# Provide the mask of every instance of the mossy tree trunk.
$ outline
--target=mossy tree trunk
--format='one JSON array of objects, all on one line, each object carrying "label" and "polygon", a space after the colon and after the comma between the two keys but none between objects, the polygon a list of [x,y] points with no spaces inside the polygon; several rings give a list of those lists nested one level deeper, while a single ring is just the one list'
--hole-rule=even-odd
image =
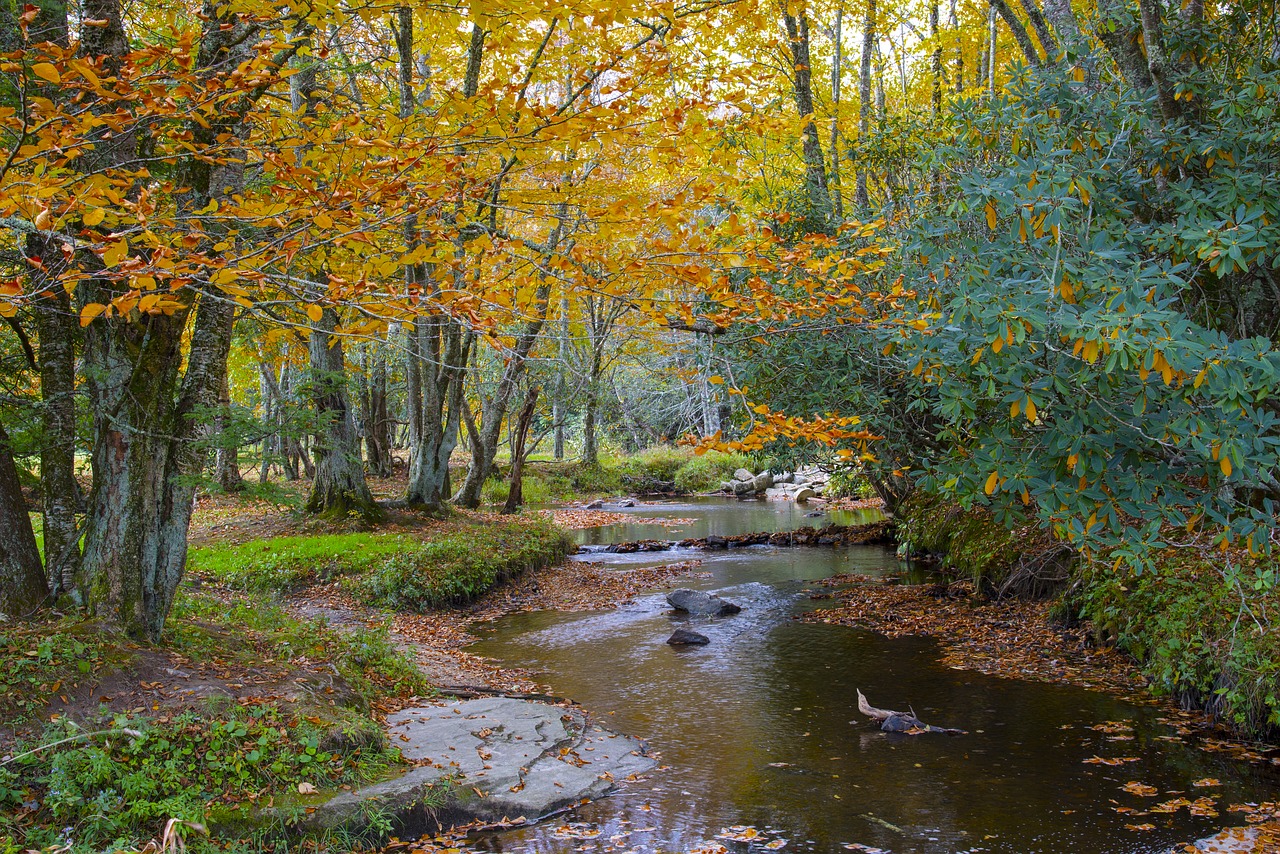
[{"label": "mossy tree trunk", "polygon": [[306,508],[311,513],[340,516],[353,513],[369,520],[378,520],[384,515],[369,490],[360,456],[360,444],[347,394],[344,351],[340,338],[334,335],[338,327],[338,315],[332,307],[325,307],[319,320],[312,325],[309,341],[312,398],[320,423],[314,443],[315,474]]},{"label": "mossy tree trunk", "polygon": [[0,424],[0,614],[16,618],[25,617],[40,607],[47,597],[48,593],[44,570],[22,492],[17,469],[12,453],[9,436]]},{"label": "mossy tree trunk", "polygon": [[[197,440],[203,428],[194,415],[215,405],[224,380],[234,318],[234,303],[218,294],[204,295],[193,284],[172,294],[179,304],[171,314],[99,316],[85,328],[84,364],[93,416],[93,482],[83,560],[90,609],[120,625],[132,637],[158,641],[185,567],[195,479],[208,460]],[[177,164],[175,185],[188,188],[177,211],[180,218],[194,217],[211,202],[238,193],[244,182],[244,158],[233,150],[243,131],[239,119],[265,91],[265,87],[227,102],[215,122],[188,124],[189,139],[195,152],[220,148],[229,154],[221,164],[193,153]],[[253,54],[252,27],[223,3],[206,0],[196,73],[210,80],[232,72]],[[104,25],[84,28],[81,45],[83,54],[101,58],[105,73],[116,74],[129,48],[117,0],[86,0],[81,12]],[[86,168],[130,171],[138,156],[138,140],[126,132],[102,140],[84,160]],[[77,287],[77,296],[90,302],[108,303],[129,285],[107,277],[90,257],[79,261],[90,276]],[[214,247],[225,235],[209,232],[197,250],[216,258]],[[93,107],[115,111],[114,103]]]}]

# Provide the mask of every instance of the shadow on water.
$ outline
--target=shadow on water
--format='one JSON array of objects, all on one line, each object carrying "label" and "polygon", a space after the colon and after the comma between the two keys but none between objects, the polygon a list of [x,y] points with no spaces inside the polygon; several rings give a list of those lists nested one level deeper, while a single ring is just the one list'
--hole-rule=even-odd
[{"label": "shadow on water", "polygon": [[[1212,832],[1230,820],[1176,813],[1135,816],[1114,808],[1145,809],[1166,798],[1214,796],[1223,812],[1229,803],[1275,799],[1280,793],[1275,776],[1159,737],[1170,733],[1155,710],[1085,689],[994,678],[942,666],[933,640],[889,639],[860,629],[797,622],[794,616],[822,604],[809,600],[805,582],[838,572],[897,573],[902,568],[890,550],[877,547],[781,549],[760,547],[702,554],[709,577],[692,581],[744,606],[743,614],[714,621],[682,619],[670,613],[661,594],[648,595],[616,610],[582,614],[538,613],[515,615],[486,627],[473,650],[507,665],[533,668],[559,694],[571,696],[610,727],[645,738],[667,768],[559,821],[474,839],[474,845],[489,851],[691,851],[732,825],[751,825],[763,835],[753,844],[725,843],[731,850],[767,850],[764,843],[787,840],[785,851],[842,851],[852,842],[896,852],[1059,852],[1148,854]],[[791,508],[730,502],[702,502],[641,511],[667,517],[699,515],[695,535],[785,528],[806,522]],[[970,730],[964,737],[882,735],[854,710],[857,687],[879,706],[913,709],[928,722]],[[712,639],[704,648],[671,648],[664,641],[674,627],[684,622]],[[1159,788],[1160,797],[1140,798],[1121,789],[1134,779]],[[1129,721],[1133,732],[1100,732],[1089,727],[1109,721]],[[1084,763],[1093,756],[1138,758],[1117,767]],[[634,555],[591,555],[624,566]],[[1222,786],[1196,789],[1192,782],[1211,776]],[[613,533],[631,539],[640,522]],[[1132,831],[1125,826],[1149,823],[1154,830]]]}]

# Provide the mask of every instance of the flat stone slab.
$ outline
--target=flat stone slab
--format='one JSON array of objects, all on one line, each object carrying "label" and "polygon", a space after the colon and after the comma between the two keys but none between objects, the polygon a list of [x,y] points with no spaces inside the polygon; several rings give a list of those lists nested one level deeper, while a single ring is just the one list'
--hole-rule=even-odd
[{"label": "flat stone slab", "polygon": [[425,813],[442,825],[441,815],[456,823],[476,819],[487,821],[522,818],[533,821],[569,806],[607,794],[619,782],[650,770],[655,764],[639,740],[591,724],[582,710],[510,698],[492,697],[405,709],[387,718],[388,735],[406,759],[419,765],[403,776],[336,797],[321,805],[312,818],[323,827],[349,824],[372,807],[395,814],[405,826],[420,825]]}]

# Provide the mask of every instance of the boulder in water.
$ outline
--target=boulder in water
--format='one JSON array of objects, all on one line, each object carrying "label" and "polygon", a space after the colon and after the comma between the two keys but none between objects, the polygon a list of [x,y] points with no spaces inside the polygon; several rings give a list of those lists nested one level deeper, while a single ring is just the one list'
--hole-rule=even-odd
[{"label": "boulder in water", "polygon": [[714,617],[734,615],[742,611],[741,607],[718,596],[702,591],[698,591],[686,588],[680,588],[668,594],[666,598],[673,609],[697,616],[710,616]]},{"label": "boulder in water", "polygon": [[754,480],[755,476],[751,471],[741,468],[734,472],[734,479],[743,482],[750,482]]},{"label": "boulder in water", "polygon": [[673,646],[688,645],[704,645],[709,643],[710,639],[706,636],[696,632],[682,628],[678,628],[665,643]]}]

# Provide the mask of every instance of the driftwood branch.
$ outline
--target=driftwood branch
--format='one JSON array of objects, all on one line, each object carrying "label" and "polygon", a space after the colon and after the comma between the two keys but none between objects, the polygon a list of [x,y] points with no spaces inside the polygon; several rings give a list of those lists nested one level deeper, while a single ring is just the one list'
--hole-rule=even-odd
[{"label": "driftwood branch", "polygon": [[963,730],[952,728],[942,728],[923,723],[912,713],[881,709],[871,706],[861,691],[857,690],[858,709],[860,713],[880,723],[882,731],[916,735],[926,733],[941,733],[955,735],[964,734]]}]

